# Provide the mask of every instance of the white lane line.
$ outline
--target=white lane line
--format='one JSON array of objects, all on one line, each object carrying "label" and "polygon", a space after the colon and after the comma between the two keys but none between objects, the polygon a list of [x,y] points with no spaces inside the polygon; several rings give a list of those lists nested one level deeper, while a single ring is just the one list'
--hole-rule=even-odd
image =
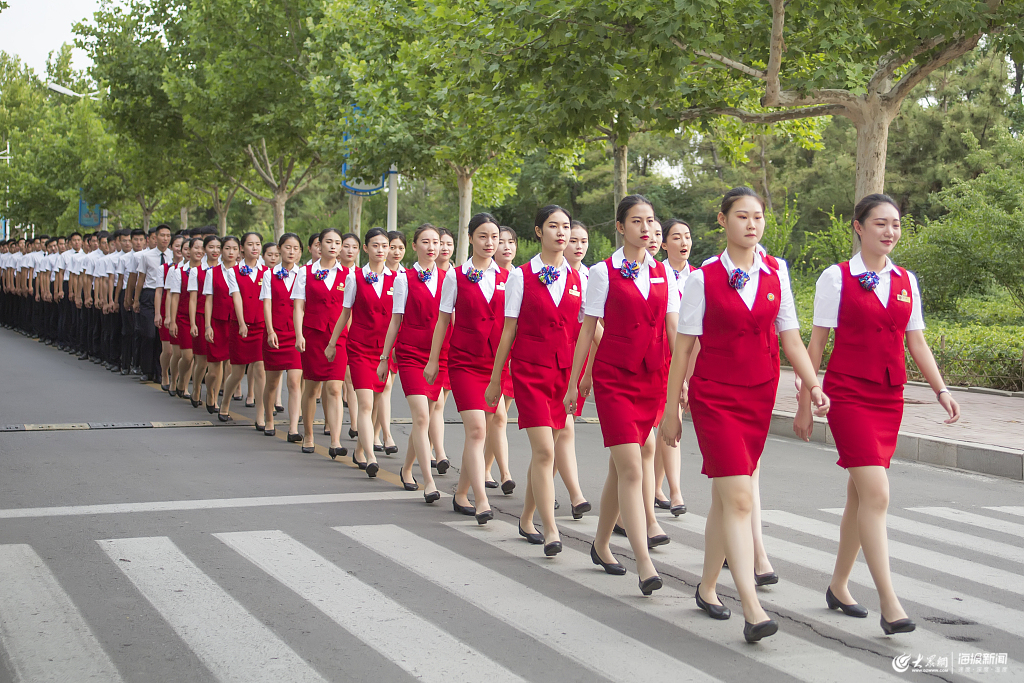
[{"label": "white lane line", "polygon": [[510,626],[526,634],[598,675],[613,680],[659,680],[712,682],[716,679],[683,662],[649,646],[470,559],[394,525],[335,527],[336,530],[456,596],[476,606]]},{"label": "white lane line", "polygon": [[[875,648],[894,656],[908,652],[945,653],[950,646],[950,641],[940,634],[924,628],[922,623],[912,634],[900,634],[882,638],[875,612],[865,619],[850,618],[837,611],[828,610],[825,605],[824,590],[811,590],[784,578],[778,583],[758,592],[762,606],[783,613],[794,614],[803,619],[827,625],[856,637],[869,640]],[[666,566],[691,574],[695,583],[700,581],[703,569],[703,550],[680,542],[678,534],[674,534],[671,544],[659,547],[652,553],[656,567]],[[597,521],[593,516],[573,523],[573,528],[592,536],[596,533]],[[613,535],[611,545],[631,553],[627,539]],[[679,525],[703,538],[704,519],[697,517],[699,523],[690,527]],[[719,577],[720,585],[730,586],[735,590],[730,572],[724,569]],[[984,683],[991,683],[990,675],[980,673],[976,675],[962,674]],[[1014,675],[1024,680],[1024,663],[1014,665]],[[966,645],[957,645],[958,652],[982,652]],[[739,603],[735,601],[731,606],[741,618]],[[772,555],[785,559],[774,552],[774,542],[769,549]],[[827,587],[827,579],[822,579],[821,586]],[[689,605],[696,605],[691,595]]]},{"label": "white lane line", "polygon": [[[489,522],[504,532],[500,538],[489,532],[482,532],[476,522],[449,522],[447,525],[504,551],[671,624],[691,634],[715,643],[755,662],[791,676],[796,679],[816,683],[862,683],[866,680],[879,681],[897,681],[897,677],[831,650],[824,648],[785,632],[785,622],[778,634],[765,641],[761,647],[749,647],[741,637],[743,622],[740,611],[728,621],[711,620],[696,607],[693,595],[683,593],[667,586],[658,592],[659,601],[635,600],[634,582],[627,577],[610,577],[594,565],[587,554],[567,548],[563,549],[556,562],[545,560],[538,551],[538,546],[528,544],[518,537],[514,526],[503,522]],[[663,603],[667,598],[676,601],[669,610]],[[821,662],[830,662],[830,667],[821,668]]]},{"label": "white lane line", "polygon": [[28,683],[79,681],[118,682],[122,680],[116,668],[65,591],[42,559],[29,545],[0,545],[0,641],[14,670],[14,681]]},{"label": "white lane line", "polygon": [[[891,513],[887,514],[887,524],[890,529],[918,537],[959,547],[968,550],[1024,564],[1024,548],[941,527],[920,522]],[[842,508],[827,508],[820,511],[841,517],[844,511]]]},{"label": "white lane line", "polygon": [[283,680],[307,683],[323,683],[324,679],[293,650],[195,565],[166,537],[103,540],[97,541],[113,562],[132,582],[218,680],[241,683],[278,683]]},{"label": "white lane line", "polygon": [[1024,506],[996,506],[994,507],[986,507],[985,509],[1004,513],[1019,516],[1024,516]]},{"label": "white lane line", "polygon": [[380,491],[376,492],[338,494],[323,494],[214,499],[143,502],[32,508],[20,508],[0,510],[0,519],[29,518],[64,516],[79,516],[109,514],[123,514],[143,512],[161,512],[294,505],[383,501],[415,498],[417,495],[402,491]]},{"label": "white lane line", "polygon": [[[920,547],[889,539],[888,544],[890,557],[921,566],[946,574],[1024,596],[1024,576],[1018,574]],[[763,520],[806,534],[838,543],[840,530],[837,525],[805,517],[781,510],[763,510],[762,515]]]},{"label": "white lane line", "polygon": [[[892,577],[898,595],[904,599],[999,629],[1018,637],[1020,631],[1020,625],[1024,620],[1024,612],[985,600],[965,592],[948,590],[932,583],[915,579],[893,572]],[[835,562],[834,553],[822,551],[765,534],[765,541],[770,555],[821,573],[831,577]],[[689,513],[673,520],[666,519],[662,522],[703,534],[705,519]],[[866,565],[863,561],[858,561],[851,576],[851,581],[874,591],[874,584]]]},{"label": "white lane line", "polygon": [[915,508],[904,508],[909,511],[932,516],[951,521],[1012,535],[1018,539],[1024,536],[1024,525],[1019,524],[999,519],[946,507],[919,507]]},{"label": "white lane line", "polygon": [[[281,531],[256,531],[213,534],[217,538],[316,607],[346,630],[417,679],[433,683],[447,683],[477,679],[498,683],[524,683],[522,678],[428,621],[420,617]],[[415,634],[415,640],[410,640],[410,634]]]}]

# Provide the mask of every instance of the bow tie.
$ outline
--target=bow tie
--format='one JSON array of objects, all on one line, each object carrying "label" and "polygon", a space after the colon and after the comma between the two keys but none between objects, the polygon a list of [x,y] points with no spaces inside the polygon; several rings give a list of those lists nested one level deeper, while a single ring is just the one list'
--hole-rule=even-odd
[{"label": "bow tie", "polygon": [[639,276],[640,268],[637,261],[629,261],[624,258],[619,270],[621,276],[629,279],[634,280]]},{"label": "bow tie", "polygon": [[729,282],[730,286],[737,290],[743,289],[750,280],[750,276],[746,272],[739,268],[737,268],[731,271]]},{"label": "bow tie", "polygon": [[862,287],[866,290],[873,291],[878,285],[880,281],[879,276],[873,271],[868,271],[858,277],[858,279]]}]

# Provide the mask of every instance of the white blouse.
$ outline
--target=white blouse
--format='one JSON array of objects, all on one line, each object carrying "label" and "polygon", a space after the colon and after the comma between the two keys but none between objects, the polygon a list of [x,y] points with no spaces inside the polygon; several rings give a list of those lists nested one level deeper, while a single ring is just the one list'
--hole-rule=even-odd
[{"label": "white blouse", "polygon": [[[397,314],[404,315],[408,298],[408,278],[399,276],[395,280],[394,285],[393,306],[392,313]],[[433,274],[429,280],[424,283],[428,290],[433,297],[436,294],[438,285],[438,269],[436,263],[432,271]],[[418,274],[424,271],[417,261],[412,266]]]},{"label": "white blouse", "polygon": [[[271,278],[284,269],[283,265],[277,265],[274,269],[265,271],[263,277],[261,285],[260,300],[266,300],[272,298]],[[286,287],[291,287],[300,269],[297,265],[293,264],[292,268],[287,271],[288,275],[284,279]]]},{"label": "white blouse", "polygon": [[[292,300],[305,300],[306,268],[300,268],[297,273],[291,296]],[[333,267],[330,268],[327,276],[324,281],[328,290],[332,289],[341,267],[340,262],[336,261]],[[319,259],[313,265],[312,270],[314,273],[318,270],[322,270]],[[352,275],[350,270],[349,276],[346,280],[346,288],[352,279]]]},{"label": "white blouse", "polygon": [[[212,273],[208,272],[207,276],[204,281],[203,294],[207,296],[213,296],[213,278]],[[231,272],[233,269],[221,265],[216,267],[221,268],[221,270],[226,282],[230,282],[229,277],[233,280],[233,276]],[[237,290],[237,282],[236,284],[236,292]],[[230,283],[229,285],[229,293],[230,291]]]},{"label": "white blouse", "polygon": [[[590,268],[585,309],[586,316],[604,318],[609,288],[609,274],[606,262],[602,261]],[[659,263],[644,249],[643,254],[644,259],[638,277],[632,281],[646,301],[649,296],[652,280],[650,272]],[[675,313],[679,311],[679,298],[676,281],[672,268],[665,267],[668,292],[666,313]],[[613,267],[617,272],[625,258],[624,250],[620,248],[611,257]]]},{"label": "white blouse", "polygon": [[[343,307],[351,309],[354,305],[357,292],[356,277],[357,271],[352,269],[346,279],[346,286]],[[384,278],[390,275],[391,271],[385,266],[379,275],[376,282],[371,285],[378,297],[382,296],[384,282]],[[361,268],[358,276],[365,278],[371,271],[369,263]]]},{"label": "white blouse", "polygon": [[[832,265],[823,272],[816,284],[813,324],[818,327],[837,328],[842,287],[842,272],[839,265]],[[911,316],[906,331],[925,330],[919,286],[915,275],[909,271],[905,271],[909,278],[912,294],[912,303]],[[900,269],[886,256],[886,264],[882,271],[878,272],[879,282],[874,291],[883,307],[887,307],[890,298],[891,272],[901,273]],[[857,277],[868,271],[860,252],[850,259],[850,274]]]},{"label": "white blouse", "polygon": [[[225,280],[227,284],[229,295],[239,291],[236,273],[238,272],[233,268],[225,271]],[[261,267],[258,263],[256,267],[252,267],[252,272],[247,276],[254,285],[257,281],[259,269]],[[238,266],[246,265],[243,262],[239,262]]]},{"label": "white blouse", "polygon": [[[440,307],[440,312],[450,314],[454,312],[457,295],[457,282],[456,269],[453,267],[448,269],[442,288]],[[496,288],[496,276],[500,269],[493,259],[484,271],[483,278],[478,284],[488,304],[492,298]],[[462,264],[461,268],[464,275],[474,268],[471,258]],[[500,288],[505,289],[504,284]]]},{"label": "white blouse", "polygon": [[[699,269],[690,274],[686,281],[682,297],[677,333],[698,336],[703,335],[703,320],[706,302],[703,271]],[[781,259],[777,259],[779,265],[778,274],[780,280],[781,294],[780,308],[775,321],[776,330],[780,333],[791,329],[799,329],[799,325],[786,262]],[[753,266],[748,274],[751,280],[741,289],[736,291],[748,309],[752,310],[757,294],[760,272],[770,273],[770,267],[763,262],[761,250],[755,250]],[[705,264],[717,262],[730,274],[736,267],[726,251],[721,256],[708,259]]]},{"label": "white blouse", "polygon": [[[524,279],[525,275],[522,269],[518,267],[512,270],[506,284],[505,305],[505,318],[516,318],[520,316],[525,284]],[[554,282],[546,286],[548,292],[556,307],[561,303],[564,293],[570,267],[567,261],[563,257],[562,264],[558,266],[559,276]],[[530,264],[536,278],[544,265],[538,254],[531,259]],[[571,296],[585,297],[586,287],[586,280],[581,276],[581,290]],[[581,302],[586,300],[581,297]]]}]

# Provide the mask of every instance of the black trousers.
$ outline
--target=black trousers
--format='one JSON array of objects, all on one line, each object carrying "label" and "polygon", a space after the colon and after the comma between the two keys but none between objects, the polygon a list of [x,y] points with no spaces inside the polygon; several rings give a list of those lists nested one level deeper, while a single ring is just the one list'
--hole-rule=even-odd
[{"label": "black trousers", "polygon": [[[136,333],[138,338],[139,356],[139,365],[144,375],[159,378],[159,352],[153,353],[159,346],[159,340],[155,323],[155,289],[143,289],[139,298],[140,310],[136,315]],[[157,366],[154,372],[154,362]]]},{"label": "black trousers", "polygon": [[69,339],[68,329],[70,320],[70,311],[69,309],[72,305],[69,299],[69,282],[65,280],[62,284],[63,297],[58,304],[57,341],[62,344],[67,344]]},{"label": "black trousers", "polygon": [[135,337],[134,330],[134,313],[124,305],[126,292],[123,288],[119,294],[119,305],[121,325],[120,346],[120,365],[123,370],[129,370],[133,365],[133,354]]}]

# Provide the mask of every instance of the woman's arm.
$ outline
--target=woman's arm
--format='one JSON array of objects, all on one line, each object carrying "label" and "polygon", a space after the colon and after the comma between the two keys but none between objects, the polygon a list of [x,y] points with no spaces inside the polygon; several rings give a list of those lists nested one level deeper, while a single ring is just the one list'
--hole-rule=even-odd
[{"label": "woman's arm", "polygon": [[573,357],[572,368],[566,394],[563,401],[567,414],[574,414],[577,408],[576,404],[577,396],[577,385],[586,360],[588,350],[594,341],[599,318],[594,316],[586,315],[583,322],[577,341]]},{"label": "woman's arm", "polygon": [[295,328],[296,338],[296,348],[300,353],[305,352],[305,340],[302,332],[303,328],[305,300],[301,299],[293,299],[293,323]]},{"label": "woman's arm", "polygon": [[208,294],[205,301],[205,316],[206,326],[205,335],[208,342],[213,343],[214,339],[214,331],[212,326],[213,296]]},{"label": "woman's arm", "polygon": [[235,313],[239,326],[239,336],[246,339],[248,332],[247,326],[244,320],[244,309],[241,297],[240,292],[236,291],[231,296]]},{"label": "woman's arm", "polygon": [[[794,419],[794,431],[798,437],[805,441],[809,441],[813,433],[813,420],[811,406],[810,391],[803,391],[804,382],[798,376],[797,383],[800,388],[798,395],[798,409]],[[824,350],[831,332],[831,328],[815,326],[812,329],[811,337],[807,350],[808,357],[816,376],[820,366]]]},{"label": "woman's arm", "polygon": [[272,311],[272,298],[262,300],[264,312],[265,327],[267,344],[274,349],[279,349],[279,341],[273,326]]},{"label": "woman's arm", "polygon": [[380,360],[377,369],[377,374],[380,381],[387,382],[388,364],[387,358],[390,356],[403,320],[405,314],[396,313],[393,314],[389,324],[381,354],[384,358]]},{"label": "woman's arm", "polygon": [[424,378],[428,385],[433,385],[435,382],[439,373],[439,359],[440,353],[448,327],[452,319],[452,313],[439,312],[438,318],[434,330],[429,357],[423,372]]},{"label": "woman's arm", "polygon": [[510,353],[511,347],[515,339],[519,318],[505,317],[503,329],[498,348],[496,352],[490,380],[485,392],[485,401],[492,406],[496,406],[501,397],[501,389],[500,382],[501,374]]},{"label": "woman's arm", "polygon": [[325,350],[325,354],[329,362],[333,362],[336,354],[336,346],[342,330],[345,329],[351,316],[351,308],[343,308],[341,313],[333,328],[332,335]]},{"label": "woman's arm", "polygon": [[688,397],[684,389],[684,382],[687,370],[690,365],[690,357],[697,339],[694,335],[681,334],[677,333],[668,377],[666,400],[666,404],[659,430],[663,441],[670,446],[674,447],[680,442],[682,429],[681,408],[685,408],[688,402]]}]

